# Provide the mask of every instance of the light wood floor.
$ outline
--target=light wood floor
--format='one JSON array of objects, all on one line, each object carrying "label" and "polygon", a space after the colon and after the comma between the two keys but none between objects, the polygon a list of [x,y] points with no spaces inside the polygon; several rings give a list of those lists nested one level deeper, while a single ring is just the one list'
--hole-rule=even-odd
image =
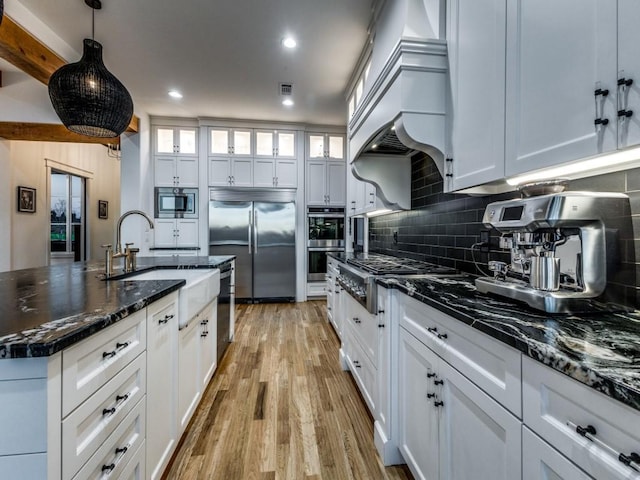
[{"label": "light wood floor", "polygon": [[203,399],[164,478],[172,480],[209,479],[242,480],[311,479],[315,480],[370,479],[411,479],[411,475],[406,467],[383,467],[375,450],[373,439],[373,422],[348,372],[341,371],[338,359],[339,340],[326,320],[324,301],[292,304],[239,305],[236,311],[236,335],[207,390]]}]

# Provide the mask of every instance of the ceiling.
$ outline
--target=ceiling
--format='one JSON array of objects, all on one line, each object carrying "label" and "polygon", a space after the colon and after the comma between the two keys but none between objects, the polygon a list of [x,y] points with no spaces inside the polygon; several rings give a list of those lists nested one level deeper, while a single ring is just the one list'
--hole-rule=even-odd
[{"label": "ceiling", "polygon": [[[345,125],[347,116],[345,90],[366,40],[373,0],[103,0],[103,8],[95,14],[95,39],[104,45],[104,63],[126,86],[134,100],[136,115],[147,113],[154,116],[230,118],[333,125]],[[91,9],[81,0],[18,0],[70,45],[80,51],[83,39],[91,36]],[[278,84],[282,82],[293,83],[294,107],[285,107],[281,103]],[[293,35],[299,44],[295,50],[285,50],[280,43],[285,35]],[[170,98],[166,92],[175,88],[185,95],[180,101]]]}]

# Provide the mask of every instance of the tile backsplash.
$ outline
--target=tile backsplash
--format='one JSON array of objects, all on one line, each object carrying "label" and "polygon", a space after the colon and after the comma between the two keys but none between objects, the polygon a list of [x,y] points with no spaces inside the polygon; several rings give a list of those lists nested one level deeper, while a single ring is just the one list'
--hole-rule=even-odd
[{"label": "tile backsplash", "polygon": [[[480,231],[486,229],[481,222],[487,204],[495,201],[516,198],[521,196],[516,192],[487,196],[475,196],[443,193],[443,183],[442,178],[434,163],[428,156],[420,154],[412,158],[411,210],[373,218],[369,221],[369,251],[411,258],[452,267],[469,273],[480,274],[474,263],[474,255],[481,268],[486,271],[487,254],[476,249],[472,252],[472,245],[480,241]],[[640,261],[640,168],[570,181],[569,190],[620,192],[627,193],[630,198],[634,235],[633,245],[628,245],[633,251],[623,253],[623,257],[634,258]],[[488,256],[493,260],[509,261],[509,256],[498,249],[498,233],[491,230],[491,250]],[[637,281],[632,284],[621,285],[629,305],[637,306],[640,289]],[[640,279],[640,272],[636,266],[636,278]],[[397,242],[394,242],[394,232],[397,232]]]}]

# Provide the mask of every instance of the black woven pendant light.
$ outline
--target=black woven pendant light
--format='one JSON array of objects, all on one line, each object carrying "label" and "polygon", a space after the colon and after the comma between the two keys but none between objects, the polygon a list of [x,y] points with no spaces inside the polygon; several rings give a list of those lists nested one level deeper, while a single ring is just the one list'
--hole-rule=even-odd
[{"label": "black woven pendant light", "polygon": [[[105,68],[102,58],[102,44],[92,39],[84,39],[83,56],[78,62],[65,65],[58,69],[50,78],[48,88],[51,101],[56,112],[66,127],[73,132],[89,136],[106,138],[118,136],[125,131],[131,120],[133,113],[133,104],[131,96],[122,83]],[[95,10],[101,8],[100,0],[85,0],[85,3]]]}]

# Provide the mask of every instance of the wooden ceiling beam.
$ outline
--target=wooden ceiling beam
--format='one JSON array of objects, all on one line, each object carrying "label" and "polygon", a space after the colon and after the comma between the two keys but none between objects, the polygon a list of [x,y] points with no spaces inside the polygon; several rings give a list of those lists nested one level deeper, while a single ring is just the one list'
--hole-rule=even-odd
[{"label": "wooden ceiling beam", "polygon": [[120,137],[108,138],[89,137],[72,132],[62,125],[58,124],[29,123],[19,122],[0,122],[0,137],[9,140],[41,141],[60,142],[87,143],[118,145],[120,144]]},{"label": "wooden ceiling beam", "polygon": [[[0,57],[6,60],[32,77],[48,86],[50,76],[59,68],[67,63],[63,58],[59,56],[9,17],[5,14],[0,25]],[[128,133],[138,133],[139,118],[134,115],[126,131]],[[104,139],[98,139],[97,141],[84,143],[104,143]],[[87,138],[83,136],[78,137]]]}]

